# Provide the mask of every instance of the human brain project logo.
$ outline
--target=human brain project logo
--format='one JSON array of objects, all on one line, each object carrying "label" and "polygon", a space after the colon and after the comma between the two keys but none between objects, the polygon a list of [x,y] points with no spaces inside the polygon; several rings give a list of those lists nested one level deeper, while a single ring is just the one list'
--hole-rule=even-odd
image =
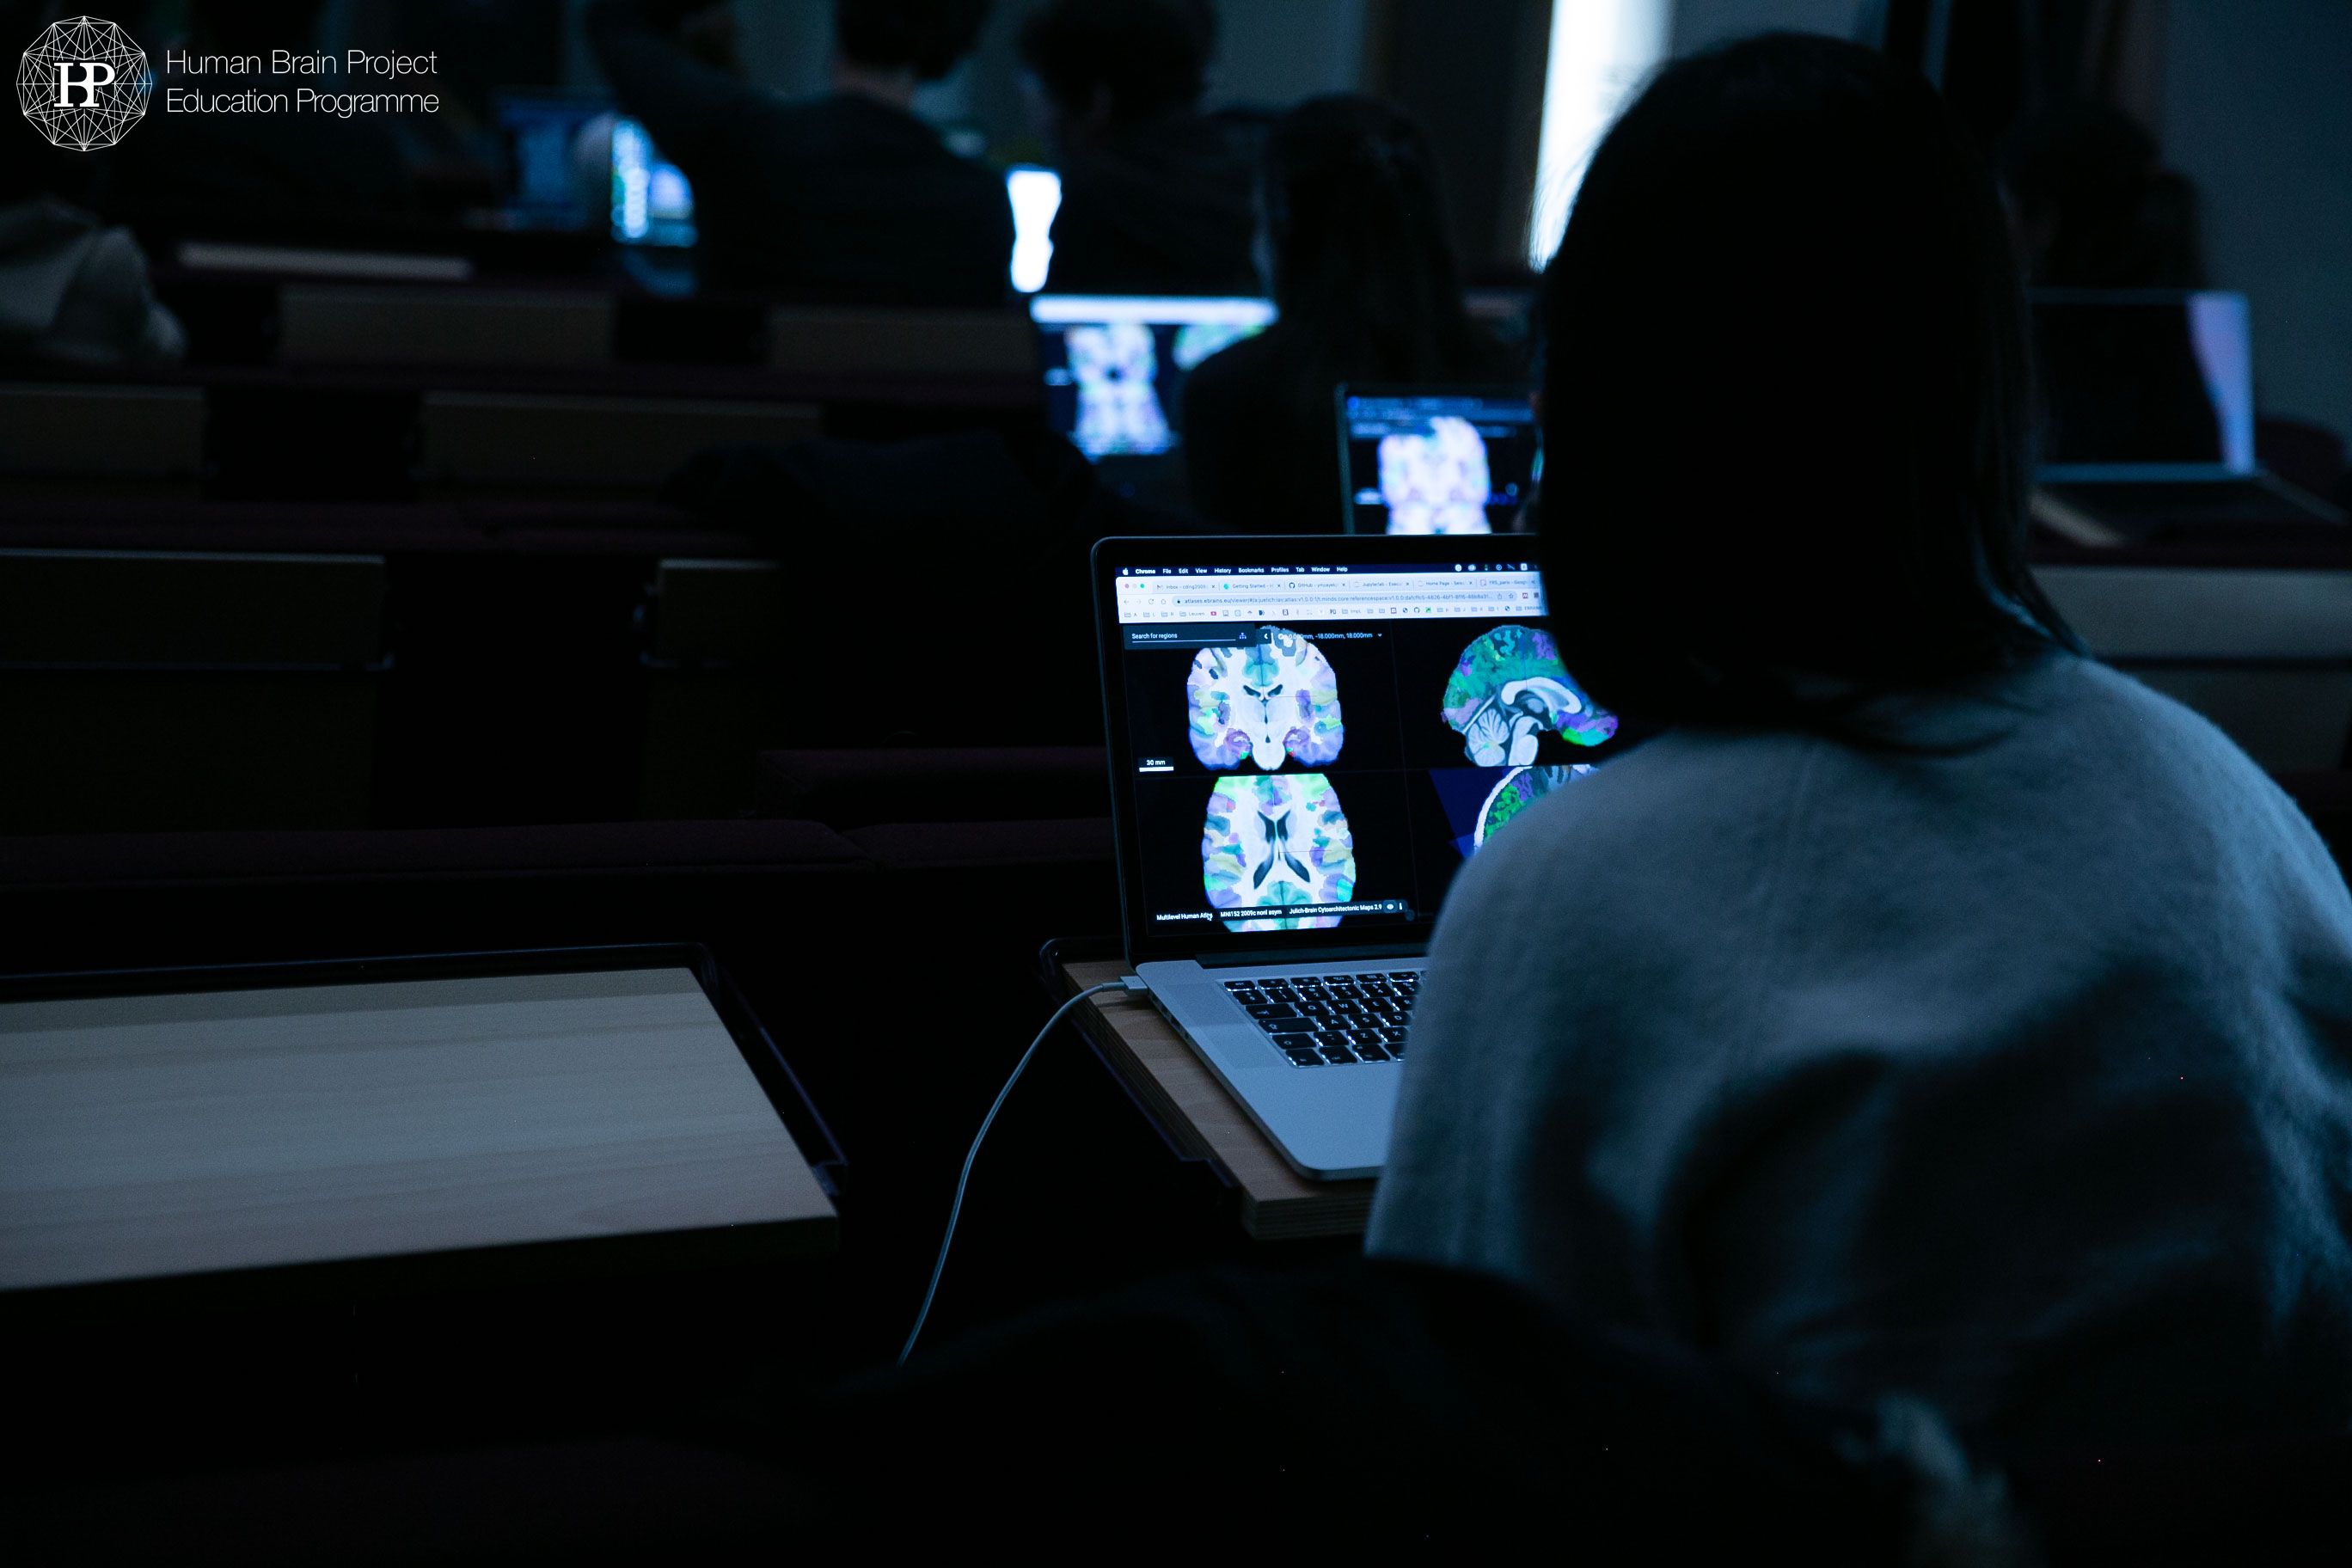
[{"label": "human brain project logo", "polygon": [[86,152],[115,145],[145,114],[153,87],[145,52],[128,34],[112,22],[85,16],[63,19],[48,26],[22,57],[16,80],[20,110],[54,146]]}]

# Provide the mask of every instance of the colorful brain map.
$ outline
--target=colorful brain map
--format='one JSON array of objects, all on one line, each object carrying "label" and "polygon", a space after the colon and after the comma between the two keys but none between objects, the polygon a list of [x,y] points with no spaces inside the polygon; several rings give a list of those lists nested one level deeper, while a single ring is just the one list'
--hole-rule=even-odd
[{"label": "colorful brain map", "polygon": [[1486,507],[1493,484],[1486,442],[1468,421],[1454,416],[1433,417],[1429,433],[1391,435],[1381,437],[1377,447],[1380,490],[1389,513],[1388,531],[1393,534],[1483,534],[1492,531]]},{"label": "colorful brain map", "polygon": [[[1337,760],[1345,741],[1336,672],[1314,643],[1286,628],[1263,625],[1240,647],[1205,648],[1195,656],[1187,682],[1190,742],[1202,765],[1217,771],[1254,766],[1259,773],[1225,773],[1213,783],[1203,822],[1202,851],[1203,887],[1213,910],[1267,909],[1349,901],[1358,878],[1352,836],[1334,786],[1320,772],[1281,773],[1290,761],[1316,768]],[[1341,916],[1325,915],[1246,917],[1222,922],[1234,932],[1335,926]]]},{"label": "colorful brain map", "polygon": [[1204,648],[1195,656],[1187,682],[1190,743],[1202,764],[1213,770],[1230,769],[1247,760],[1265,772],[1279,771],[1287,757],[1307,766],[1322,766],[1337,759],[1345,739],[1336,676],[1325,656],[1311,642],[1286,629],[1266,625],[1242,647]]},{"label": "colorful brain map", "polygon": [[[1203,826],[1202,852],[1204,886],[1213,909],[1276,910],[1291,906],[1344,903],[1350,900],[1358,879],[1352,835],[1334,788],[1322,773],[1233,775],[1215,781]],[[1235,932],[1334,927],[1342,917],[1331,914],[1286,916],[1271,914],[1223,921],[1227,930]]]},{"label": "colorful brain map", "polygon": [[1591,763],[1562,766],[1553,765],[1517,767],[1508,772],[1498,781],[1483,804],[1475,829],[1474,848],[1483,847],[1488,838],[1547,794],[1594,771]]},{"label": "colorful brain map", "polygon": [[1097,455],[1131,451],[1157,452],[1170,445],[1170,429],[1155,386],[1158,368],[1156,341],[1150,327],[1138,321],[1070,327],[1065,335],[1069,371],[1077,389],[1078,409],[1074,439],[1083,451]]},{"label": "colorful brain map", "polygon": [[1574,746],[1595,747],[1616,734],[1618,718],[1591,702],[1563,668],[1551,637],[1540,630],[1515,625],[1496,627],[1468,645],[1445,686],[1442,705],[1445,723],[1462,736],[1466,756],[1475,765],[1525,767],[1536,762],[1541,734],[1554,732]]}]

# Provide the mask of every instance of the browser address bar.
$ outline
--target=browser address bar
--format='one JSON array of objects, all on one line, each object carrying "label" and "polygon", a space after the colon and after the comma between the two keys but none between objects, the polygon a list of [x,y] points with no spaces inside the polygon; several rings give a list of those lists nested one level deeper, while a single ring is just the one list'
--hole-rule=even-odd
[{"label": "browser address bar", "polygon": [[1133,599],[1136,609],[1247,609],[1257,605],[1288,605],[1298,609],[1362,609],[1366,606],[1401,608],[1409,605],[1535,605],[1536,590],[1529,588],[1513,593],[1415,593],[1402,595],[1392,593],[1322,593],[1295,595],[1268,593],[1236,595],[1212,593],[1173,593]]},{"label": "browser address bar", "polygon": [[1125,622],[1265,619],[1304,620],[1459,616],[1497,612],[1542,615],[1542,599],[1538,589],[1457,591],[1414,595],[1386,593],[1320,593],[1293,596],[1263,593],[1233,595],[1184,591],[1130,598],[1120,605],[1120,618]]}]

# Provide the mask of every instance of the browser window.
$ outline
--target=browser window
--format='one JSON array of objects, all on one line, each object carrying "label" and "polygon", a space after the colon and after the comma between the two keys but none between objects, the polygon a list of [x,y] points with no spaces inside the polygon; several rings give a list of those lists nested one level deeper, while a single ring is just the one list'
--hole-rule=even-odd
[{"label": "browser window", "polygon": [[1564,667],[1544,623],[1541,582],[1534,562],[1124,567],[1112,581],[1127,725],[1145,919],[1161,931],[1193,929],[1211,941],[1253,933],[1360,929],[1368,941],[1405,941],[1435,913],[1457,868],[1541,797],[1573,784],[1626,745],[1617,717],[1596,703]]}]

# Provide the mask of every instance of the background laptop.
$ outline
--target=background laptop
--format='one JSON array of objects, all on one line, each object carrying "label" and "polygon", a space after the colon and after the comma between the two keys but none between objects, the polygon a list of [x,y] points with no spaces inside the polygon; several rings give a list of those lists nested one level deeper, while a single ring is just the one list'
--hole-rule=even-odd
[{"label": "background laptop", "polygon": [[1315,1178],[1370,1175],[1384,1160],[1399,1064],[1430,926],[1456,868],[1528,806],[1631,743],[1560,667],[1544,629],[1538,574],[1523,538],[1328,535],[1103,540],[1093,553],[1127,955],[1160,1008],[1296,1169]]},{"label": "background laptop", "polygon": [[686,175],[663,156],[639,121],[618,113],[611,100],[594,95],[508,89],[494,96],[493,111],[505,153],[509,181],[501,216],[508,228],[589,232],[604,229],[621,246],[681,248],[694,245],[696,235],[693,193]]},{"label": "background laptop", "polygon": [[584,231],[598,226],[604,216],[600,198],[608,171],[603,158],[591,155],[584,140],[591,125],[608,122],[614,111],[611,100],[589,95],[504,89],[493,95],[492,110],[505,156],[508,180],[503,213],[507,225],[516,229]]},{"label": "background laptop", "polygon": [[2306,522],[2338,519],[2332,507],[2263,472],[2256,458],[2250,316],[2246,296],[2228,291],[2041,290],[2032,300],[2037,364],[2045,405],[2040,482],[2048,494],[2130,537],[2200,522]]},{"label": "background laptop", "polygon": [[1529,392],[1525,386],[1343,386],[1338,388],[1344,523],[1347,531],[1364,533],[1478,533],[1512,531],[1531,492],[1539,459],[1540,437]]},{"label": "background laptop", "polygon": [[1271,325],[1276,312],[1271,302],[1261,299],[1119,297],[1040,294],[1032,298],[1029,311],[1038,332],[1049,422],[1091,458],[1156,456],[1174,450],[1180,441],[1183,377],[1203,359]]}]

